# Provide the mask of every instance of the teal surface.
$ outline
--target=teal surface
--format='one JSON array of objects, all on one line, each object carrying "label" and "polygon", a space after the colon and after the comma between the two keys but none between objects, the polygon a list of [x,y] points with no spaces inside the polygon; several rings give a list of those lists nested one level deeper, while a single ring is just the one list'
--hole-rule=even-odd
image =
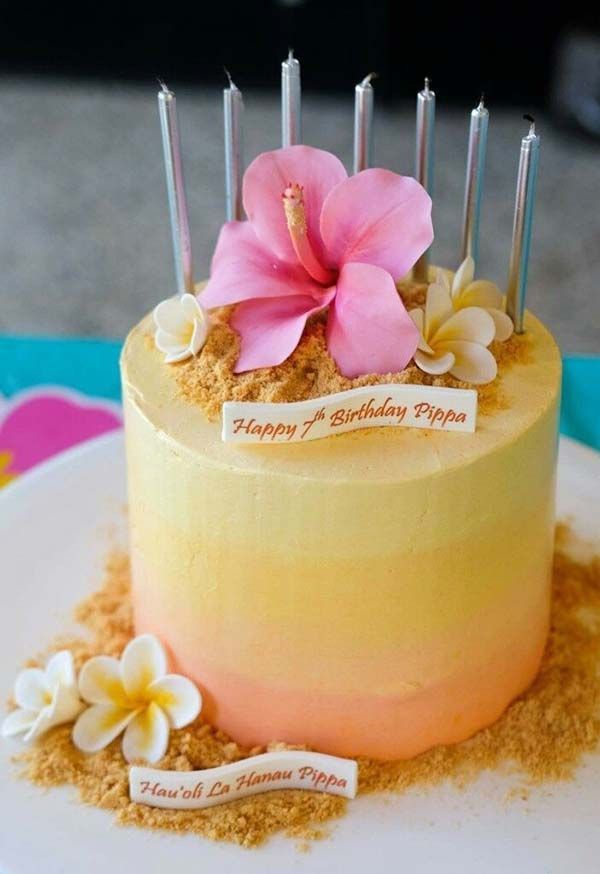
[{"label": "teal surface", "polygon": [[[120,399],[120,389],[118,365],[121,342],[108,340],[0,337],[0,395],[8,397],[22,390],[41,384],[62,385],[92,396],[112,400]],[[561,432],[600,450],[600,357],[566,357],[564,361],[563,392],[561,415]]]},{"label": "teal surface", "polygon": [[87,339],[67,339],[16,337],[0,337],[0,396],[9,397],[24,389],[43,384],[63,386],[79,391],[84,394],[109,400],[119,400],[121,395],[118,362],[122,344],[118,341]]},{"label": "teal surface", "polygon": [[566,357],[564,361],[563,380],[563,390],[561,410],[561,433],[569,436],[600,450],[600,357]]}]

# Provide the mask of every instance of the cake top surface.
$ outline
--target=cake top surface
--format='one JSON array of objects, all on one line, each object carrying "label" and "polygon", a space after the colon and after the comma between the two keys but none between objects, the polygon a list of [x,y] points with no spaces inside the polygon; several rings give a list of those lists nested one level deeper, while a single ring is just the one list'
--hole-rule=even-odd
[{"label": "cake top surface", "polygon": [[[148,426],[176,445],[178,452],[191,452],[204,464],[245,469],[249,472],[272,473],[333,480],[386,481],[418,479],[444,469],[468,463],[518,438],[554,405],[560,389],[561,356],[551,334],[531,313],[526,313],[525,334],[505,342],[496,381],[481,388],[481,408],[475,433],[454,433],[403,428],[369,428],[309,442],[267,445],[241,445],[222,442],[219,422],[214,417],[217,408],[206,400],[216,392],[246,397],[251,392],[281,400],[302,397],[305,392],[320,392],[325,386],[305,374],[311,350],[323,357],[321,324],[310,327],[294,357],[283,366],[278,366],[271,380],[267,371],[238,375],[232,374],[236,351],[234,334],[225,322],[211,333],[201,353],[187,362],[166,368],[153,340],[154,327],[150,314],[131,331],[122,354],[122,369],[125,397],[139,409]],[[315,379],[343,379],[328,362]],[[400,380],[411,380],[417,372],[392,374]],[[390,374],[381,378],[389,383]],[[212,422],[206,413],[212,411]]]},{"label": "cake top surface", "polygon": [[[412,384],[459,388],[477,388],[480,413],[489,414],[507,405],[499,379],[475,387],[447,373],[436,375],[426,373],[413,362],[400,371],[381,374],[371,373],[351,378],[342,374],[327,349],[325,313],[317,314],[308,322],[298,346],[281,365],[236,373],[235,366],[239,356],[240,340],[230,323],[233,307],[227,307],[212,313],[212,329],[200,353],[174,366],[173,374],[182,397],[201,408],[210,421],[219,421],[223,403],[230,401],[285,403],[308,400],[364,386],[391,384]],[[501,372],[517,363],[525,364],[531,359],[531,341],[527,334],[513,335],[505,342],[492,342],[491,349]],[[424,305],[427,288],[425,284],[407,280],[398,284],[399,295],[408,310]],[[198,286],[201,302],[203,283]]]}]

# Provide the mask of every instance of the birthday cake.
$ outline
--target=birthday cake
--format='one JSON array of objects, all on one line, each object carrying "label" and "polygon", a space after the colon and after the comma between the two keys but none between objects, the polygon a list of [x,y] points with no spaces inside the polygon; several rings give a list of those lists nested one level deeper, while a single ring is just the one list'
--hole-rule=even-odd
[{"label": "birthday cake", "polygon": [[[159,303],[129,332],[121,359],[129,497],[130,559],[116,561],[117,574],[76,613],[96,629],[92,640],[56,644],[17,675],[10,710],[0,727],[1,735],[39,742],[28,756],[28,777],[44,785],[73,781],[86,801],[118,810],[122,820],[251,843],[267,832],[315,817],[314,803],[288,801],[285,818],[268,813],[268,829],[247,806],[218,821],[184,814],[273,789],[308,790],[353,798],[376,768],[391,768],[436,746],[457,744],[493,722],[533,683],[546,653],[550,624],[560,356],[551,334],[525,307],[538,145],[534,122],[522,141],[507,294],[480,274],[477,251],[487,116],[483,101],[471,114],[461,256],[455,270],[432,266],[431,180],[434,95],[427,82],[418,96],[416,179],[371,166],[372,76],[356,87],[354,171],[350,176],[336,155],[300,143],[299,64],[291,55],[283,64],[283,147],[259,155],[241,172],[241,94],[232,81],[224,92],[227,212],[206,282],[194,282],[174,95],[163,84],[159,98],[178,292]],[[155,818],[145,807],[178,808],[182,818]],[[331,804],[318,814],[327,820],[341,809]],[[519,724],[517,734],[529,751],[532,743]],[[535,710],[544,726],[551,706]]]},{"label": "birthday cake", "polygon": [[560,368],[559,352],[549,332],[528,312],[515,334],[500,291],[490,281],[474,279],[474,260],[468,256],[455,273],[428,267],[423,281],[416,271],[432,241],[431,200],[419,182],[382,169],[366,169],[350,177],[334,155],[299,144],[260,155],[246,170],[242,192],[247,219],[226,222],[218,240],[209,281],[197,290],[163,302],[131,332],[121,356],[128,465],[134,611],[137,632],[154,634],[166,645],[176,667],[202,689],[204,717],[246,746],[282,741],[333,754],[387,758],[411,757],[437,744],[458,742],[495,720],[536,675],[548,633]]}]

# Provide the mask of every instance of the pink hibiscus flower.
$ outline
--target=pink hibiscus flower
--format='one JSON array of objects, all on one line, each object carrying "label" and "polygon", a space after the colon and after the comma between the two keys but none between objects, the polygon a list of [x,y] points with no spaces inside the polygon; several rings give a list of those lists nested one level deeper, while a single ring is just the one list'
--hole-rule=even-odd
[{"label": "pink hibiscus flower", "polygon": [[328,306],[327,341],[329,351],[344,376],[401,371],[416,351],[419,335],[396,290],[395,281],[403,277],[432,242],[431,201],[425,190],[413,179],[382,169],[369,169],[350,177],[334,154],[300,144],[259,155],[247,169],[243,183],[243,201],[248,220],[228,222],[222,228],[212,262],[211,278],[200,299],[207,308],[239,303],[230,322],[242,339],[236,373],[282,363],[296,348],[309,317]]}]

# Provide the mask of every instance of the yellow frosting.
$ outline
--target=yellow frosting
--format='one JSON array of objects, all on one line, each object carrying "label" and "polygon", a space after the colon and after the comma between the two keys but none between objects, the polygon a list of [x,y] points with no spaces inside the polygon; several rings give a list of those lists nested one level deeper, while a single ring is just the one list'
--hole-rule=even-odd
[{"label": "yellow frosting", "polygon": [[[138,630],[153,630],[167,643],[180,666],[205,688],[212,718],[246,742],[306,739],[325,751],[407,756],[435,742],[458,739],[491,719],[532,679],[543,644],[547,622],[552,539],[560,356],[551,336],[534,316],[526,315],[532,360],[507,367],[500,377],[507,408],[480,416],[475,434],[374,428],[303,444],[245,446],[222,443],[219,423],[209,423],[199,407],[180,397],[173,371],[151,345],[152,326],[148,317],[129,334],[122,359],[129,478],[134,590]],[[373,741],[373,723],[357,712],[353,728],[346,726],[346,704],[357,701],[379,714],[380,738]],[[316,711],[302,721],[301,701],[319,703],[323,718]],[[451,715],[457,688],[465,699]],[[498,695],[480,694],[483,683]],[[252,713],[252,694],[262,702]]]}]

